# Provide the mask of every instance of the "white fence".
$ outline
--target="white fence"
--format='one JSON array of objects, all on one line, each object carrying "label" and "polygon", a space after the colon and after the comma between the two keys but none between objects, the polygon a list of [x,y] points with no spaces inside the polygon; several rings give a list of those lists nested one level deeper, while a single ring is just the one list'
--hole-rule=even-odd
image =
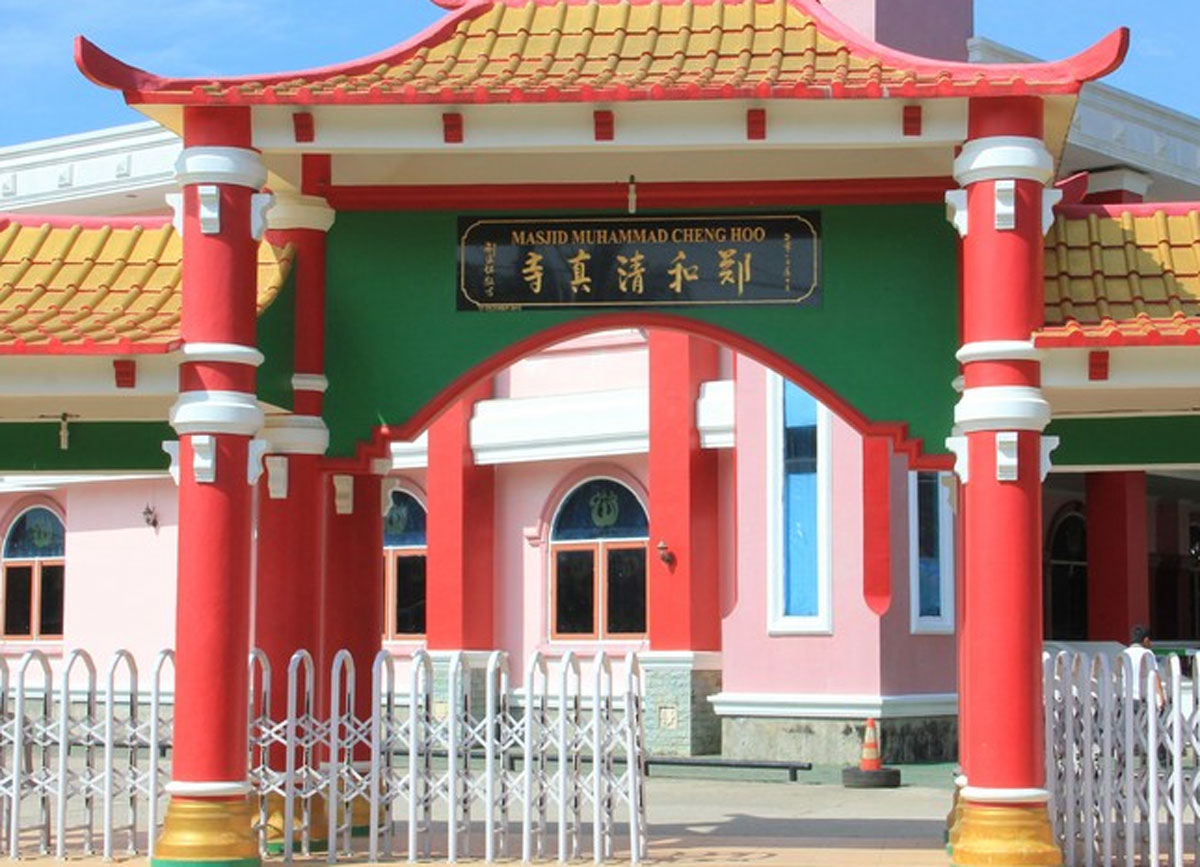
[{"label": "white fence", "polygon": [[1177,867],[1195,862],[1200,846],[1200,776],[1196,762],[1200,747],[1200,722],[1190,678],[1183,677],[1179,656],[1171,656],[1157,666],[1148,654],[1135,660],[1125,653],[1114,656],[1066,651],[1043,655],[1044,671],[1047,785],[1051,792],[1050,812],[1067,867],[1102,865],[1167,864]]},{"label": "white fence", "polygon": [[[257,650],[250,655],[250,779],[259,797],[262,852],[281,852],[284,862],[324,846],[329,864],[354,854],[374,861],[442,856],[452,861],[466,857],[609,861],[619,855],[636,864],[646,855],[642,673],[635,655],[626,657],[620,679],[614,676],[612,660],[600,652],[586,666],[570,652],[552,663],[537,653],[529,661],[523,690],[511,689],[506,654],[496,651],[475,671],[462,653],[437,663],[423,650],[400,660],[383,651],[374,659],[370,716],[356,717],[354,661],[344,650],[335,657],[327,684],[328,708],[317,707],[315,666],[310,654],[300,650],[287,664],[286,718],[271,719],[271,663]],[[165,807],[165,786],[169,779],[173,707],[163,688],[174,655],[159,653],[145,685],[130,654],[118,652],[100,680],[94,662],[81,650],[68,655],[55,679],[48,658],[33,650],[11,670],[0,664],[0,835],[12,859],[26,854],[151,855]],[[409,666],[406,685],[396,676],[399,663]]]}]

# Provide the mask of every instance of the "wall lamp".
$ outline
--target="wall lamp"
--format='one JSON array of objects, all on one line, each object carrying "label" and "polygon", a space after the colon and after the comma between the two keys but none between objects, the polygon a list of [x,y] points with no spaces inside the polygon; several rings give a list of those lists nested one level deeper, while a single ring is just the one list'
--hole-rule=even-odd
[{"label": "wall lamp", "polygon": [[674,553],[670,551],[665,541],[660,540],[656,547],[659,558],[670,567],[675,565],[676,561],[676,557]]},{"label": "wall lamp", "polygon": [[142,516],[146,525],[157,530],[159,526],[159,519],[156,508],[148,503],[142,511]]}]

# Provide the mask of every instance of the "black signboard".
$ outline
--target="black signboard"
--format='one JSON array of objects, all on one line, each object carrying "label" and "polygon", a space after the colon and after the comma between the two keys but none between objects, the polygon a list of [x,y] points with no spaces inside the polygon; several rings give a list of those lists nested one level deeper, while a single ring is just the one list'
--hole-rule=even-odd
[{"label": "black signboard", "polygon": [[782,304],[820,304],[819,215],[808,213],[802,215],[588,218],[513,220],[463,217],[459,219],[460,248],[458,310],[482,310],[659,305]]}]

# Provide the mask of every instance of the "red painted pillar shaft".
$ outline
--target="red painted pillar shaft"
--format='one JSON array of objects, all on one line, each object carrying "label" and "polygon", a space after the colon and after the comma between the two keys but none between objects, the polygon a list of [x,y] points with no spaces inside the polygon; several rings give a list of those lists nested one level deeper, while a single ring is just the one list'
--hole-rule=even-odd
[{"label": "red painted pillar shaft", "polygon": [[964,394],[956,410],[956,423],[965,440],[965,460],[960,448],[959,475],[965,471],[965,573],[961,672],[970,764],[965,798],[982,804],[1036,804],[1043,800],[1044,758],[1042,749],[1041,638],[1041,554],[1042,432],[1050,411],[1040,392],[1040,368],[1029,337],[1041,320],[1044,185],[1052,173],[1052,162],[1042,143],[1042,104],[1036,99],[975,100],[971,105],[970,138],[956,164],[956,175],[966,188],[962,302]]},{"label": "red painted pillar shaft", "polygon": [[[382,643],[384,578],[382,553],[383,523],[381,477],[373,474],[335,474],[328,475],[324,589],[321,679],[327,681],[319,707],[323,715],[329,711],[328,681],[334,656],[341,650],[348,650],[353,658],[355,669],[355,715],[362,720],[370,717],[372,665]],[[369,751],[359,751],[355,757],[361,760],[369,758]]]},{"label": "red painted pillar shaft", "polygon": [[247,789],[247,657],[250,637],[251,489],[248,477],[248,443],[263,421],[255,399],[255,365],[262,359],[255,350],[257,242],[252,235],[254,196],[266,177],[257,153],[250,149],[250,117],[247,109],[186,109],[184,113],[184,150],[179,163],[183,208],[183,290],[182,333],[186,353],[180,376],[180,398],[171,411],[171,421],[179,435],[179,551],[176,650],[175,736],[172,795],[186,797],[242,797]]},{"label": "red painted pillar shaft", "polygon": [[[321,417],[324,378],[325,260],[326,234],[334,215],[323,200],[289,194],[278,195],[269,215],[268,241],[277,246],[290,245],[294,250],[295,332],[293,394],[293,413],[267,417],[264,434],[269,443],[265,477],[259,485],[255,639],[258,647],[265,652],[272,666],[271,717],[278,720],[287,715],[288,662],[298,649],[318,654],[321,623],[321,592],[324,570],[324,514],[320,491],[322,477],[318,464],[328,445],[328,431]],[[272,763],[282,768],[283,752],[281,747],[272,752]],[[306,688],[301,672],[298,689]]]},{"label": "red painted pillar shaft", "polygon": [[[718,466],[716,450],[702,450],[696,420],[696,406],[702,383],[718,376],[718,347],[711,342],[679,332],[652,330],[649,335],[650,377],[649,521],[651,550],[648,560],[648,625],[650,645],[652,650],[716,650],[720,648],[720,619],[718,565]],[[657,555],[658,542],[663,542],[672,558],[665,561]]]},{"label": "red painted pillar shaft", "polygon": [[494,641],[494,468],[476,466],[470,442],[470,422],[475,402],[491,396],[490,380],[467,393],[439,416],[430,427],[428,436],[427,601],[427,646],[432,650],[491,649]]},{"label": "red painted pillar shaft", "polygon": [[1146,483],[1145,472],[1096,472],[1087,474],[1086,486],[1088,589],[1088,639],[1128,642],[1134,624],[1150,624],[1150,601]]},{"label": "red painted pillar shaft", "polygon": [[864,597],[870,609],[880,617],[887,612],[891,601],[891,485],[891,442],[885,437],[866,435],[863,439],[863,483]]}]

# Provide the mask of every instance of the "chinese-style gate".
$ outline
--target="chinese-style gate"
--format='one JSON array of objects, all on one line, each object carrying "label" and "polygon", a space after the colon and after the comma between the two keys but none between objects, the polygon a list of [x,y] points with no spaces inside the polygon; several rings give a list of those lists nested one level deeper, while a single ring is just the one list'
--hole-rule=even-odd
[{"label": "chinese-style gate", "polygon": [[[177,220],[183,234],[182,364],[174,409],[180,504],[176,740],[172,798],[156,861],[256,864],[246,777],[246,655],[251,628],[252,484],[266,466],[259,511],[257,640],[274,660],[310,648],[352,650],[367,678],[380,627],[380,460],[390,437],[408,437],[430,423],[430,558],[449,579],[430,596],[429,645],[436,648],[489,647],[492,576],[466,539],[489,532],[490,471],[465,459],[474,383],[527,351],[578,331],[632,323],[717,338],[822,387],[822,397],[866,434],[865,523],[878,522],[893,448],[938,465],[950,425],[954,349],[964,377],[950,442],[965,495],[966,569],[961,678],[962,753],[968,783],[952,856],[957,864],[1057,864],[1044,804],[1039,687],[1041,486],[1050,448],[1042,433],[1050,419],[1031,336],[1041,325],[1043,241],[1057,193],[1046,188],[1078,88],[1116,67],[1126,47],[1123,33],[1064,63],[979,67],[902,55],[861,40],[811,0],[760,2],[466,0],[441,24],[384,55],[316,72],[250,79],[173,80],[133,70],[81,39],[76,55],[83,73],[183,136]],[[698,208],[821,211],[822,305],[758,309],[748,305],[487,314],[454,313],[457,212],[688,210]],[[666,562],[651,564],[649,630],[652,649],[717,649],[720,635],[715,584],[706,573],[700,462],[652,445],[652,494],[685,507],[650,509],[654,521],[671,522],[688,593],[671,592]],[[265,337],[255,311],[263,232],[269,244],[294,256],[294,319]],[[681,395],[695,390],[714,361],[685,333],[660,353],[689,363],[651,369]],[[875,545],[865,555],[864,593],[877,611],[890,603],[888,554]],[[938,212],[945,197],[961,239],[962,285],[954,298],[954,247]],[[869,267],[891,272],[889,286],[872,290]],[[290,410],[263,418],[260,398]],[[682,46],[658,58],[654,39]]]}]

